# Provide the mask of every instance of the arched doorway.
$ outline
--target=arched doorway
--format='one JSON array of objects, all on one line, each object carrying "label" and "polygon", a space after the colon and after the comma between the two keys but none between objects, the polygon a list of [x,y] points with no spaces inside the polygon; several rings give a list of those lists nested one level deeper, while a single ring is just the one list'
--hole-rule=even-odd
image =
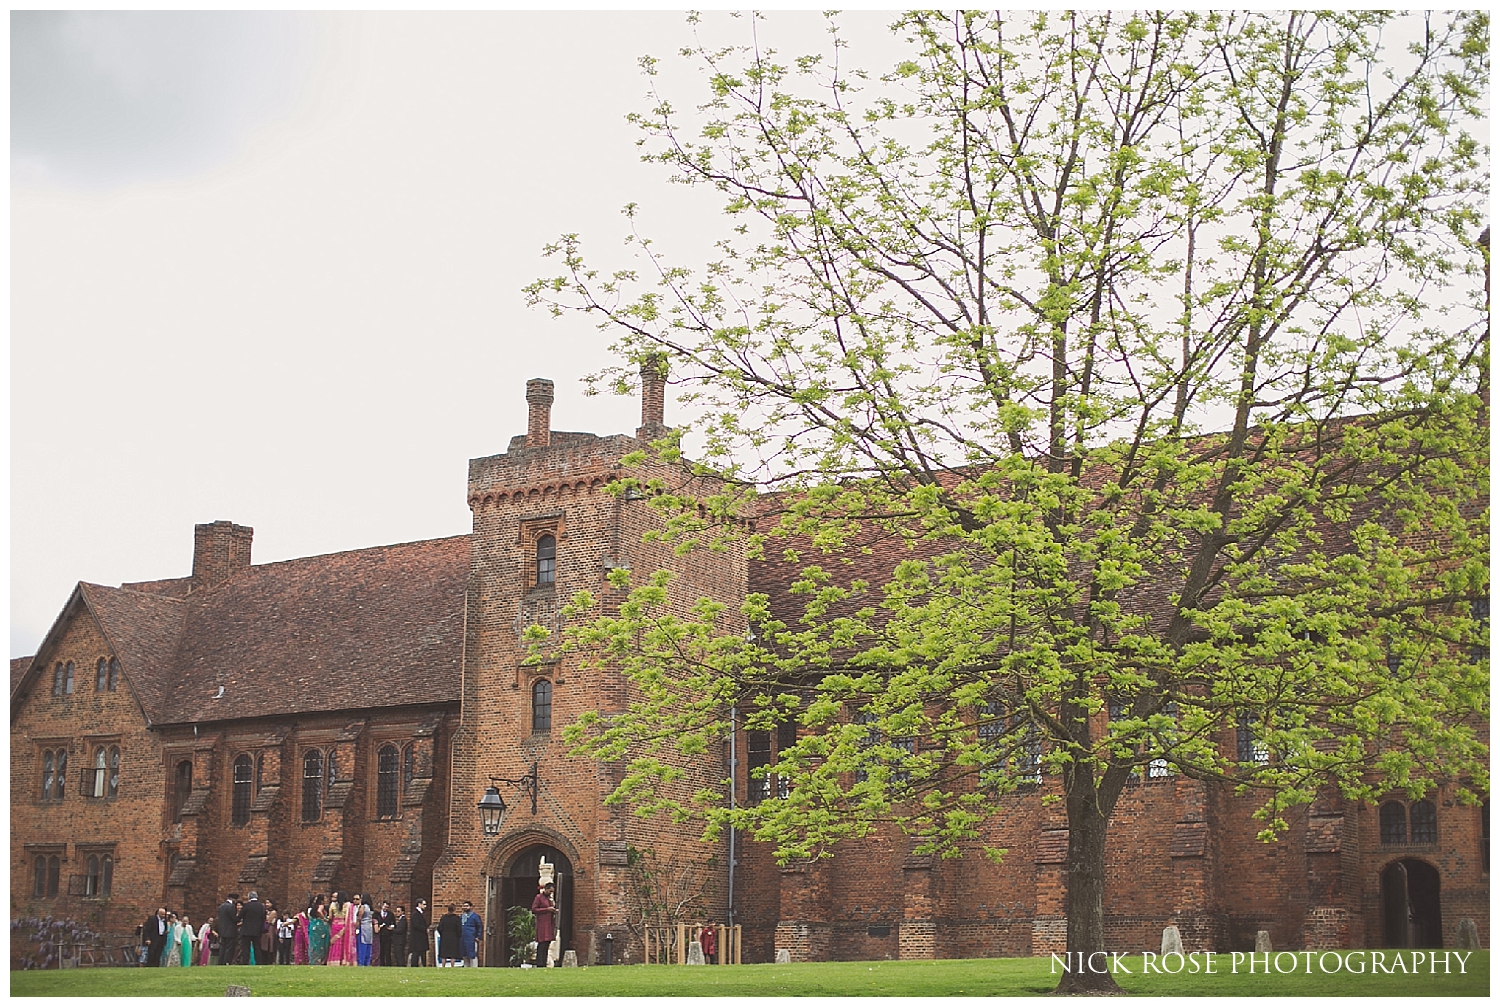
[{"label": "arched doorway", "polygon": [[1421,860],[1407,858],[1390,863],[1381,873],[1381,884],[1385,945],[1389,948],[1442,948],[1442,927],[1440,903],[1440,877],[1436,868]]},{"label": "arched doorway", "polygon": [[555,945],[560,953],[572,948],[573,912],[573,870],[569,858],[561,851],[549,845],[539,844],[524,848],[509,858],[502,875],[489,877],[487,920],[491,921],[487,929],[485,964],[497,966],[512,965],[512,950],[508,924],[512,907],[530,908],[537,893],[542,858],[555,866],[555,880],[558,892],[559,926]]}]

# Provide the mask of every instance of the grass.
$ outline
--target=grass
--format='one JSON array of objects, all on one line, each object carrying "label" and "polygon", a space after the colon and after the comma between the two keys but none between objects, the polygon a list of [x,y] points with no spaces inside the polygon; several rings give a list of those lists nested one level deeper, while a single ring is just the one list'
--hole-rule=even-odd
[{"label": "grass", "polygon": [[[183,969],[96,969],[11,973],[12,996],[223,996],[228,985],[244,985],[260,996],[826,996],[1031,996],[1050,992],[1058,982],[1048,958],[845,962],[726,967],[626,966],[554,970],[485,969],[481,970],[214,966]],[[1247,975],[1242,963],[1237,974],[1230,973],[1230,955],[1218,956],[1215,974],[1143,975],[1140,956],[1122,959],[1133,974],[1116,976],[1122,987],[1131,994],[1178,996],[1486,996],[1489,991],[1489,952],[1480,950],[1467,959],[1467,974],[1418,974],[1371,975],[1321,974],[1315,954],[1310,975],[1302,971],[1303,958],[1298,956],[1295,974]]]}]

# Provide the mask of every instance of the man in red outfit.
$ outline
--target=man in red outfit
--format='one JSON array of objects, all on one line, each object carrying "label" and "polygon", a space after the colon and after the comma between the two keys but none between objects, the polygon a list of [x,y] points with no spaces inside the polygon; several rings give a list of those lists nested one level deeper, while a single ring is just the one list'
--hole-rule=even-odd
[{"label": "man in red outfit", "polygon": [[539,968],[546,967],[549,946],[555,938],[558,911],[552,900],[555,890],[555,883],[547,882],[540,890],[534,900],[531,909],[534,914],[537,948],[534,966]]}]

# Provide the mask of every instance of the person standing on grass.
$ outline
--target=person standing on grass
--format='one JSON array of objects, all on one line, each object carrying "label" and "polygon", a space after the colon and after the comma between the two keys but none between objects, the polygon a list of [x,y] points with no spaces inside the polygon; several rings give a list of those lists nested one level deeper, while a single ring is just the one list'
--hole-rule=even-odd
[{"label": "person standing on grass", "polygon": [[331,943],[331,933],[328,907],[323,901],[323,897],[319,895],[310,910],[308,926],[308,960],[311,965],[328,965]]},{"label": "person standing on grass", "polygon": [[168,918],[167,939],[162,952],[161,963],[163,967],[179,967],[181,963],[181,944],[182,930],[180,922],[175,912],[168,912]]},{"label": "person standing on grass", "polygon": [[407,946],[410,921],[405,914],[404,906],[398,905],[395,909],[391,928],[392,964],[398,967],[404,967],[408,965],[407,956]]},{"label": "person standing on grass", "polygon": [[164,907],[159,907],[157,911],[147,919],[142,928],[142,940],[146,947],[145,965],[152,967],[159,967],[161,955],[168,938],[167,912]]},{"label": "person standing on grass", "polygon": [[357,939],[356,949],[357,965],[368,966],[372,964],[375,933],[374,913],[362,895],[355,895],[354,900],[356,907],[356,927],[355,931]]},{"label": "person standing on grass", "polygon": [[180,918],[181,935],[180,940],[181,967],[189,967],[194,964],[194,947],[195,933],[189,920],[188,916],[185,912]]},{"label": "person standing on grass", "polygon": [[287,916],[279,919],[276,931],[276,960],[278,964],[289,965],[293,963],[293,947],[297,924],[296,918]]},{"label": "person standing on grass", "polygon": [[538,968],[546,967],[548,950],[551,943],[555,938],[558,911],[552,899],[555,892],[555,883],[549,882],[542,886],[532,904],[532,911],[535,917],[535,926],[537,949],[534,966]]},{"label": "person standing on grass", "polygon": [[472,903],[465,901],[460,919],[461,932],[460,939],[460,953],[467,967],[477,967],[478,946],[483,934],[483,920],[473,909]]},{"label": "person standing on grass", "polygon": [[706,964],[717,964],[716,957],[716,949],[717,927],[713,924],[706,924],[701,929],[699,937]]},{"label": "person standing on grass", "polygon": [[210,922],[206,920],[197,933],[197,942],[198,948],[196,965],[205,966],[211,963],[211,954],[216,935],[213,930]]},{"label": "person standing on grass", "polygon": [[217,964],[224,965],[233,963],[236,957],[235,952],[238,945],[237,938],[236,907],[237,895],[231,892],[218,907],[217,912],[215,929],[219,939],[220,947]]},{"label": "person standing on grass", "polygon": [[275,951],[276,931],[280,921],[279,913],[275,910],[273,903],[269,899],[264,902],[266,909],[266,917],[263,931],[257,941],[256,963],[263,965],[275,964]]},{"label": "person standing on grass", "polygon": [[439,967],[455,967],[455,962],[461,967],[461,960],[459,956],[462,928],[460,918],[456,913],[456,907],[451,905],[440,919],[437,926],[438,943],[437,952]]},{"label": "person standing on grass", "polygon": [[240,964],[256,965],[256,947],[265,928],[266,916],[266,907],[259,899],[257,891],[250,891],[243,907],[238,931],[241,945]]},{"label": "person standing on grass", "polygon": [[332,966],[354,965],[351,923],[353,916],[353,904],[341,900],[341,893],[336,892],[332,895],[328,908],[328,919],[330,930],[330,941],[327,954],[327,965]]},{"label": "person standing on grass", "polygon": [[308,947],[308,929],[311,912],[311,905],[298,913],[295,923],[293,938],[293,963],[300,965],[309,964]]},{"label": "person standing on grass", "polygon": [[392,965],[392,939],[395,922],[395,915],[390,909],[390,902],[382,902],[379,909],[375,915],[375,934],[378,944],[377,965],[388,967]]},{"label": "person standing on grass", "polygon": [[429,917],[426,899],[418,899],[415,904],[409,927],[408,946],[409,965],[417,967],[425,967],[429,941]]}]

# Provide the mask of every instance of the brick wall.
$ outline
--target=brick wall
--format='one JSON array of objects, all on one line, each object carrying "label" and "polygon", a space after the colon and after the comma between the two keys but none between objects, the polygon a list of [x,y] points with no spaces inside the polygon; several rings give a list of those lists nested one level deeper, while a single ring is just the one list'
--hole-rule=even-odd
[{"label": "brick wall", "polygon": [[[702,845],[697,826],[641,820],[622,807],[604,807],[603,798],[619,780],[619,768],[568,757],[561,733],[585,709],[622,709],[630,693],[618,673],[587,668],[570,654],[530,666],[521,633],[536,623],[558,636],[564,628],[560,609],[575,591],[590,590],[610,605],[623,597],[605,582],[609,569],[626,565],[640,577],[667,565],[676,571],[671,603],[683,610],[700,596],[721,597],[737,609],[746,582],[743,556],[700,553],[677,557],[669,545],[643,543],[644,532],[661,524],[647,501],[611,495],[604,487],[622,474],[618,461],[640,444],[629,436],[599,437],[536,429],[545,418],[542,388],[528,386],[531,429],[504,454],[471,461],[468,496],[474,518],[470,602],[464,662],[463,721],[453,745],[449,843],[433,874],[435,903],[486,902],[491,878],[504,876],[524,850],[537,845],[553,846],[568,856],[574,875],[570,945],[585,962],[598,956],[603,932],[615,932],[615,960],[640,961],[640,931],[629,926],[634,902],[623,851],[631,846],[654,849],[663,863],[697,863],[710,890],[701,914],[703,921],[723,919],[725,886],[716,876],[725,870],[725,844]],[[535,816],[528,797],[505,785],[503,794],[511,809],[497,838],[480,834],[476,806],[491,778],[518,779],[535,763],[542,783]],[[532,730],[533,688],[542,678],[551,684],[551,730]],[[544,534],[556,541],[555,580],[538,582],[537,547]],[[715,758],[693,767],[681,793],[715,782],[724,770]],[[676,479],[677,473],[658,463],[649,463],[642,475]]]},{"label": "brick wall", "polygon": [[[163,782],[160,740],[149,730],[128,681],[119,681],[116,691],[96,691],[96,662],[114,656],[88,609],[75,601],[52,651],[38,655],[46,662],[30,691],[13,709],[11,732],[11,917],[48,916],[77,919],[106,934],[128,934],[155,908],[161,896],[165,866],[160,853],[163,818]],[[82,784],[85,767],[92,768],[95,749],[118,746],[121,752],[118,795],[101,799],[85,798]],[[108,897],[91,898],[69,893],[70,878],[84,874],[87,855],[114,856],[112,891]],[[68,766],[63,800],[42,800],[42,750],[67,749]],[[34,897],[33,867],[36,854],[61,857],[59,891],[55,897]],[[51,695],[52,669],[57,662],[74,664],[73,694],[59,697]]]}]

